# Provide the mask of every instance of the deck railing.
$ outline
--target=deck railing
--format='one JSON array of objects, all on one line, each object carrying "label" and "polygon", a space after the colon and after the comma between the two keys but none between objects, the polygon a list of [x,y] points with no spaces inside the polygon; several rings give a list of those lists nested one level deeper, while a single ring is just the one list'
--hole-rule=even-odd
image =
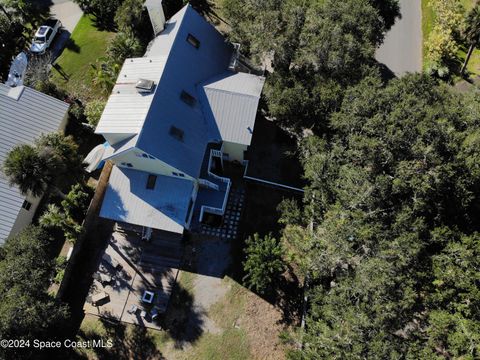
[{"label": "deck railing", "polygon": [[222,151],[218,150],[211,149],[209,157],[208,169],[208,175],[222,182],[227,184],[227,186],[222,206],[221,208],[218,208],[204,205],[201,207],[199,221],[202,222],[205,211],[206,212],[221,216],[225,213],[226,205],[227,205],[228,197],[231,186],[231,179],[219,176],[210,171],[211,170],[212,160],[213,157],[219,157],[222,159],[223,154]]}]

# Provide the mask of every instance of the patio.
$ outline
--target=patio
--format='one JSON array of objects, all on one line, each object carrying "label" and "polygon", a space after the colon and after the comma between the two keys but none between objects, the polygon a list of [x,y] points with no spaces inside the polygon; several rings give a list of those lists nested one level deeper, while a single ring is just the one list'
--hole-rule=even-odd
[{"label": "patio", "polygon": [[84,309],[85,313],[157,329],[162,329],[155,319],[166,311],[173,286],[179,270],[182,253],[182,237],[154,230],[149,241],[142,241],[141,229],[129,226],[122,227],[117,224],[106,248],[99,261]]}]

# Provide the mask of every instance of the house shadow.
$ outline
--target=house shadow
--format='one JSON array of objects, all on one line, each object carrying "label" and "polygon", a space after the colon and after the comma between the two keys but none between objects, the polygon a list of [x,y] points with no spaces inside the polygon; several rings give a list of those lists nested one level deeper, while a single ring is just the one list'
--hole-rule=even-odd
[{"label": "house shadow", "polygon": [[72,336],[76,333],[85,315],[83,309],[85,301],[90,291],[92,283],[93,275],[97,269],[100,256],[104,249],[113,228],[113,223],[104,219],[97,218],[92,230],[86,234],[85,242],[82,247],[75,260],[74,269],[68,282],[66,283],[61,300],[69,305],[71,316],[71,326]]}]

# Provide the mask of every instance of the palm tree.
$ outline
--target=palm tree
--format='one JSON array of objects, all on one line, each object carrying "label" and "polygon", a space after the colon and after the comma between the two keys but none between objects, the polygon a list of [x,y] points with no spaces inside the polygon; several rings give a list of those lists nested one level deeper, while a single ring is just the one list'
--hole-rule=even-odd
[{"label": "palm tree", "polygon": [[39,196],[45,193],[47,189],[52,182],[52,172],[50,171],[51,163],[47,157],[41,156],[37,150],[30,145],[25,144],[14,147],[9,153],[3,165],[3,171],[12,186],[16,184],[23,194],[31,193],[34,196]]},{"label": "palm tree", "polygon": [[41,138],[35,147],[25,144],[14,147],[9,153],[3,165],[3,171],[9,180],[10,184],[18,186],[23,195],[30,193],[34,196],[39,196],[49,191],[54,191],[61,199],[66,199],[66,195],[58,188],[58,184],[62,184],[76,168],[69,169],[69,164],[66,160],[66,154],[61,152],[57,143],[57,147],[47,146],[44,142],[52,139]]},{"label": "palm tree", "polygon": [[467,66],[469,60],[474,50],[478,43],[480,36],[480,5],[476,5],[469,13],[466,19],[466,27],[464,33],[466,40],[471,43],[463,65],[461,70],[461,74],[463,74]]},{"label": "palm tree", "polygon": [[93,83],[101,88],[107,94],[111,92],[115,84],[118,74],[120,70],[120,65],[111,61],[111,60],[104,57],[99,58],[95,64],[90,64],[92,68],[93,74]]},{"label": "palm tree", "polygon": [[80,225],[73,219],[66,214],[64,210],[60,209],[61,208],[54,204],[49,204],[46,211],[42,215],[39,220],[40,225],[45,228],[53,228],[62,229],[65,235],[68,240],[74,242],[82,230],[82,226]]}]

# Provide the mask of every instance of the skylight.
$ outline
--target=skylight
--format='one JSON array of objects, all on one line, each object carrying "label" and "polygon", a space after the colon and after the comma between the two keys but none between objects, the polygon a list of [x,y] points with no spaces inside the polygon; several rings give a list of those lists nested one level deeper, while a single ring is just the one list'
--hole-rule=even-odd
[{"label": "skylight", "polygon": [[169,133],[171,136],[180,141],[183,141],[184,137],[184,131],[174,126],[171,126]]},{"label": "skylight", "polygon": [[188,34],[187,39],[186,39],[188,43],[195,47],[197,50],[200,46],[200,42],[196,37],[191,34]]},{"label": "skylight", "polygon": [[185,91],[182,91],[180,96],[181,100],[191,107],[195,106],[196,102],[196,98],[192,96],[192,95]]}]

